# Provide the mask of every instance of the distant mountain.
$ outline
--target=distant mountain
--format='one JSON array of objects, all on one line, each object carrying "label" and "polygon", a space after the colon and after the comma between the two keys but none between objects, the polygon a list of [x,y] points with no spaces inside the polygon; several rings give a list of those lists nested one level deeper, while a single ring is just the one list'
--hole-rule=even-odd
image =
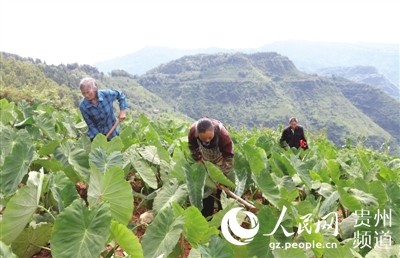
[{"label": "distant mountain", "polygon": [[357,82],[369,84],[377,87],[389,95],[398,100],[399,100],[400,96],[400,90],[397,86],[392,83],[381,73],[374,67],[370,66],[354,66],[352,67],[335,67],[319,69],[316,72],[317,74],[322,76],[337,77],[341,77]]},{"label": "distant mountain", "polygon": [[333,43],[298,41],[280,41],[257,48],[249,49],[227,49],[215,48],[184,50],[174,48],[160,47],[146,47],[134,53],[127,55],[96,63],[93,66],[97,67],[101,72],[107,73],[114,69],[122,69],[132,74],[141,75],[153,68],[159,65],[182,57],[186,55],[242,52],[245,53],[268,52],[276,52],[290,58],[299,69],[308,73],[314,73],[319,69],[329,67],[366,66],[374,66],[394,84],[400,86],[399,77],[400,65],[399,58],[400,54],[399,45],[389,44],[346,43]]},{"label": "distant mountain", "polygon": [[400,106],[399,102],[390,97],[385,93],[370,85],[357,83],[341,78],[332,79],[304,73],[298,70],[290,59],[279,54],[271,53],[265,53],[245,54],[241,53],[186,56],[159,66],[139,77],[138,81],[146,88],[159,96],[176,110],[196,119],[203,116],[211,116],[236,127],[244,126],[249,127],[261,125],[271,127],[276,127],[281,123],[285,124],[290,116],[297,116],[308,131],[314,131],[326,127],[329,138],[338,144],[343,144],[347,136],[355,137],[366,136],[366,143],[377,148],[385,141],[391,141],[392,147],[399,151],[400,141],[399,129],[400,123],[400,117],[398,113]]},{"label": "distant mountain", "polygon": [[104,61],[93,64],[96,67],[101,71],[105,73],[109,73],[115,69],[121,69],[126,71],[134,75],[141,75],[145,73],[149,70],[159,65],[182,57],[186,55],[192,55],[200,53],[210,54],[214,53],[223,52],[231,52],[236,50],[230,50],[218,48],[196,49],[189,49],[183,50],[174,48],[153,46],[151,47],[146,47],[134,53]]},{"label": "distant mountain", "polygon": [[255,50],[263,52],[274,51],[290,58],[300,70],[310,73],[322,68],[330,67],[367,66],[374,66],[382,73],[393,83],[398,87],[400,84],[399,80],[400,66],[399,58],[400,54],[399,45],[393,44],[352,43],[332,43],[320,42],[298,41],[282,41],[266,45]]}]

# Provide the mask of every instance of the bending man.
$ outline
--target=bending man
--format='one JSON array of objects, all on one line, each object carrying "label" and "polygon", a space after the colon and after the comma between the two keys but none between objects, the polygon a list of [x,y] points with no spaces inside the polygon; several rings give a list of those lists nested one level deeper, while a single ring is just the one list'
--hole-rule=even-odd
[{"label": "bending man", "polygon": [[[225,175],[229,178],[233,175],[232,172],[234,160],[234,156],[233,143],[228,132],[221,122],[208,118],[202,118],[191,126],[188,137],[189,149],[193,159],[200,163],[203,160],[211,162],[219,167]],[[203,216],[207,217],[213,215],[214,205],[214,197],[211,195],[203,199],[203,208],[202,212]],[[219,196],[222,190],[217,190],[217,199]],[[219,209],[221,209],[221,204],[218,202]]]},{"label": "bending man", "polygon": [[[98,90],[96,81],[92,78],[83,78],[80,83],[80,89],[84,98],[81,102],[79,107],[83,117],[88,127],[87,134],[91,140],[99,133],[106,135],[112,127],[117,122],[113,109],[113,102],[118,99],[120,111],[118,117],[118,118],[121,123],[126,117],[125,109],[127,108],[127,103],[125,99],[125,95],[120,91],[114,90]],[[119,134],[120,126],[118,125],[116,129],[112,133],[109,138],[109,140]]]}]

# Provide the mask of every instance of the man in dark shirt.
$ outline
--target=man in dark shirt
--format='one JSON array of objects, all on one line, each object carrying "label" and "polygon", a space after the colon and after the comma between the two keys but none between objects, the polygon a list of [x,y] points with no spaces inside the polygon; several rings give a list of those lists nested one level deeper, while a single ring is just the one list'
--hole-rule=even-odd
[{"label": "man in dark shirt", "polygon": [[304,130],[302,126],[298,125],[298,121],[297,118],[293,117],[289,119],[289,126],[284,129],[282,133],[282,135],[280,139],[280,143],[281,147],[285,148],[285,150],[288,150],[289,146],[290,148],[294,147],[296,148],[303,147],[301,148],[306,149],[308,148],[307,141],[304,134]]},{"label": "man in dark shirt", "polygon": [[[219,121],[205,117],[192,124],[189,131],[188,140],[188,146],[193,159],[200,163],[203,160],[208,161],[218,166],[227,177],[232,180],[233,173],[232,172],[234,160],[234,154],[233,143],[229,134],[225,127]],[[211,195],[207,196],[205,191],[205,197],[203,200],[203,208],[202,213],[205,218],[213,214],[214,206],[214,197]],[[217,190],[216,196],[218,200],[222,190]],[[218,202],[219,209],[221,209],[221,204]]]},{"label": "man in dark shirt", "polygon": [[[80,89],[84,98],[81,102],[79,107],[83,117],[88,127],[87,134],[91,140],[99,133],[106,135],[115,123],[117,121],[113,109],[113,102],[118,99],[120,111],[118,118],[121,123],[126,117],[125,110],[127,107],[127,103],[125,99],[125,95],[120,91],[114,90],[98,90],[96,82],[93,78],[83,78],[80,83]],[[110,139],[119,134],[120,126],[118,125],[116,129],[112,133],[109,138]]]}]

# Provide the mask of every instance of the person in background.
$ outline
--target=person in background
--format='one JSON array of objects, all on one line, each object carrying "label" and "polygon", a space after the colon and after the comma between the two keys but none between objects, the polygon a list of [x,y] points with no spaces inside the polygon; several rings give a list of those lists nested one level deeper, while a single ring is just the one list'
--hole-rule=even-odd
[{"label": "person in background", "polygon": [[286,150],[293,147],[296,148],[302,147],[300,148],[306,149],[308,148],[307,141],[304,134],[304,130],[302,126],[298,124],[298,119],[294,117],[293,117],[289,119],[289,126],[286,127],[283,131],[280,140],[280,145]]},{"label": "person in background", "polygon": [[[126,118],[126,112],[127,104],[124,93],[120,91],[107,89],[108,90],[98,90],[96,81],[92,78],[87,77],[82,79],[80,83],[80,88],[81,92],[84,97],[79,106],[82,115],[88,127],[87,135],[92,140],[99,133],[106,135],[116,122],[117,120],[113,110],[113,102],[118,99],[120,111],[118,117],[120,123]],[[109,137],[109,140],[118,135],[120,130],[119,124]]]},{"label": "person in background", "polygon": [[[222,123],[217,120],[206,117],[204,117],[191,125],[188,136],[188,145],[191,155],[196,162],[201,163],[204,161],[208,161],[218,166],[224,174],[226,176],[233,181],[232,179],[233,173],[232,172],[234,161],[234,152],[232,140],[227,130]],[[214,209],[214,197],[211,195],[207,196],[205,189],[205,197],[203,200],[203,206],[202,213],[204,217],[212,216]],[[217,189],[216,198],[220,199],[221,190]],[[219,209],[222,209],[220,201],[218,204]]]}]

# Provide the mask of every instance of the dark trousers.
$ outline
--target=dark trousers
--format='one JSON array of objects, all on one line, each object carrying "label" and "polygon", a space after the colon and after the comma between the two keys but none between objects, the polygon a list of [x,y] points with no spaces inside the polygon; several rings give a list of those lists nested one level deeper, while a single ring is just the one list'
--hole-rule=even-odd
[{"label": "dark trousers", "polygon": [[218,189],[215,195],[216,196],[211,195],[207,197],[202,200],[203,206],[203,208],[201,212],[203,216],[207,218],[208,217],[214,214],[214,202],[216,199],[218,206],[218,210],[221,210],[222,208],[221,202],[220,201],[220,197],[222,190]]}]

